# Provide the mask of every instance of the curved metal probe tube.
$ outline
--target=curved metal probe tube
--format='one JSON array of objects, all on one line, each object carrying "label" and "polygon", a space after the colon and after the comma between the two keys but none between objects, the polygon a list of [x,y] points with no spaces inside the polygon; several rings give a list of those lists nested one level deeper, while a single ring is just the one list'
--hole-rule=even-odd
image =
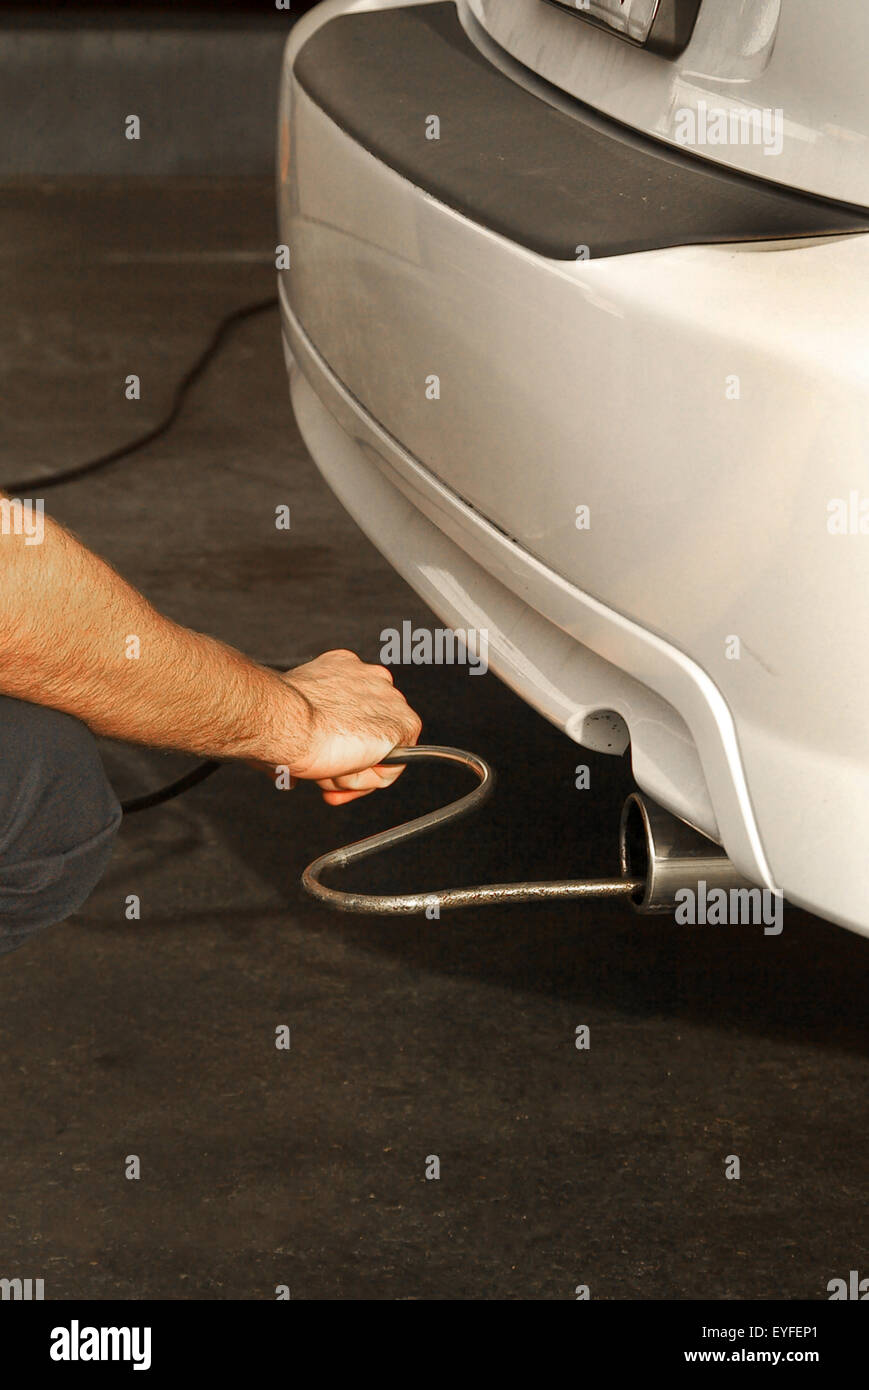
[{"label": "curved metal probe tube", "polygon": [[402,894],[367,894],[342,891],[325,886],[319,879],[329,869],[343,869],[359,860],[409,840],[477,810],[488,798],[494,786],[494,773],[485,761],[472,753],[456,748],[432,746],[397,748],[382,761],[386,764],[428,760],[451,762],[471,769],[479,779],[478,785],[466,795],[431,812],[323,855],[308,866],[301,877],[305,891],[330,906],[343,911],[382,915],[422,913],[435,905],[442,910],[487,904],[575,898],[629,896],[644,888],[644,880],[632,878],[568,880],[485,885]]}]

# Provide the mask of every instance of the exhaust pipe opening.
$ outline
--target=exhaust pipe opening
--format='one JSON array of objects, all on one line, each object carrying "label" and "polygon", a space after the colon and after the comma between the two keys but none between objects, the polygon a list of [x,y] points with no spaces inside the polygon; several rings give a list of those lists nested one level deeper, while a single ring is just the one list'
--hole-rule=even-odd
[{"label": "exhaust pipe opening", "polygon": [[620,864],[622,877],[626,879],[636,878],[642,880],[644,886],[630,895],[630,899],[635,907],[640,908],[648,891],[649,881],[649,849],[651,837],[642,799],[633,793],[625,802],[622,812],[620,828]]},{"label": "exhaust pipe opening", "polygon": [[708,889],[757,887],[738,872],[721,846],[636,791],[628,797],[623,807],[620,825],[620,866],[622,878],[643,879],[643,888],[629,896],[632,904],[639,913],[673,912],[677,906],[676,893],[687,888],[695,892],[702,880]]}]

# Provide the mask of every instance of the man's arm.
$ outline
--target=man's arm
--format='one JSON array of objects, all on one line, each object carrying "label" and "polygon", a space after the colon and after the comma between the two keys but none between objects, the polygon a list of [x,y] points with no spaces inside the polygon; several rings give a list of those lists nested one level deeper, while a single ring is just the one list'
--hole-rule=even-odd
[{"label": "man's arm", "polygon": [[382,667],[365,665],[349,652],[330,652],[282,677],[220,642],[168,620],[100,558],[46,516],[42,543],[26,545],[24,535],[0,534],[0,692],[76,715],[96,733],[122,740],[216,757],[288,766],[292,775],[319,781],[327,801],[337,804],[392,781],[399,769],[375,767],[393,746],[416,742],[421,724]]}]

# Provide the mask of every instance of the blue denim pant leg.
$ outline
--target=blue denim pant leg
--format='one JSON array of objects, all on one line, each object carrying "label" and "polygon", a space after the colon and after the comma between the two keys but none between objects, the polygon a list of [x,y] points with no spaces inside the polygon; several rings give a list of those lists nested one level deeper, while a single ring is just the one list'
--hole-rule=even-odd
[{"label": "blue denim pant leg", "polygon": [[67,714],[0,695],[0,954],[16,949],[40,929],[66,919],[84,903],[108,865],[122,814],[118,800],[108,782],[94,737],[83,723]]}]

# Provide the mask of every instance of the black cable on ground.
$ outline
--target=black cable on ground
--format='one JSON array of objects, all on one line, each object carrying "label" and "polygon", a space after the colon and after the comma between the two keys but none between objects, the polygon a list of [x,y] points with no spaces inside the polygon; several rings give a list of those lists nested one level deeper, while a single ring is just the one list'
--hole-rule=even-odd
[{"label": "black cable on ground", "polygon": [[163,436],[173,425],[181,412],[186,396],[221,349],[227,338],[238,325],[250,318],[278,306],[277,297],[273,297],[245,306],[228,314],[220,321],[208,343],[176,387],[168,413],[157,425],[135,439],[91,460],[56,473],[3,485],[4,491],[12,495],[30,494],[38,496],[45,490],[82,478],[127,458]]},{"label": "black cable on ground", "polygon": [[217,771],[223,764],[216,760],[210,759],[200,763],[189,772],[176,780],[152,792],[122,802],[121,806],[125,815],[133,814],[145,810],[179,796]]}]

